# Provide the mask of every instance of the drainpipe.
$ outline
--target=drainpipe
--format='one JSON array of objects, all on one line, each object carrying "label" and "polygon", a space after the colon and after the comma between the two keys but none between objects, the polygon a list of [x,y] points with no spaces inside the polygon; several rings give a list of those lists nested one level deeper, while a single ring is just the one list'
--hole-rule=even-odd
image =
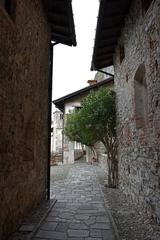
[{"label": "drainpipe", "polygon": [[51,41],[50,50],[49,69],[49,78],[48,95],[48,155],[47,172],[47,200],[51,199],[50,198],[50,167],[51,151],[51,127],[52,111],[52,82],[53,66],[53,47],[57,44],[59,43],[55,42],[57,43],[52,43]]},{"label": "drainpipe", "polygon": [[62,137],[62,165],[64,162],[64,119],[65,113],[63,111],[63,124]]},{"label": "drainpipe", "polygon": [[114,77],[114,75],[112,74],[99,69],[97,69],[97,71],[105,74],[109,76]]}]

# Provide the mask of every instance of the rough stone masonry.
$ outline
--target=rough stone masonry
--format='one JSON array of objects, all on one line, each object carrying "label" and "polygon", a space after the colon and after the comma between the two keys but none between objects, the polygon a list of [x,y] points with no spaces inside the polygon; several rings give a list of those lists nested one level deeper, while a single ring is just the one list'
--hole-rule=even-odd
[{"label": "rough stone masonry", "polygon": [[47,118],[48,114],[48,88],[50,35],[45,14],[40,1],[24,0],[12,1],[11,9],[4,9],[1,0],[0,7],[0,98],[0,194],[0,239],[2,239],[12,231],[19,223],[25,214],[40,201],[45,198],[46,178],[47,144],[48,144],[47,136],[48,122]]},{"label": "rough stone masonry", "polygon": [[117,94],[118,127],[119,147],[118,151],[119,163],[119,177],[120,185],[127,195],[132,197],[133,200],[142,206],[148,213],[149,217],[160,223],[160,13],[160,0],[150,1],[144,1],[136,0],[132,2],[129,13],[125,20],[125,25],[122,31],[114,57],[115,73],[115,86]]}]

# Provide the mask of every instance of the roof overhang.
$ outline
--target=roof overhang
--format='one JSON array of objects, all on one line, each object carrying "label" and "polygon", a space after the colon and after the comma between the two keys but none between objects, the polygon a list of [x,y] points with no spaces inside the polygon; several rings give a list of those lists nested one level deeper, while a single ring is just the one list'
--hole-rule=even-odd
[{"label": "roof overhang", "polygon": [[130,4],[132,0],[101,0],[100,5],[98,18],[96,34],[94,46],[93,56],[92,59],[91,70],[95,70],[102,69],[109,66],[113,65],[113,56],[121,31],[122,27],[124,26],[124,22],[126,14],[128,13]]},{"label": "roof overhang", "polygon": [[78,96],[81,96],[85,94],[90,92],[91,90],[95,90],[100,89],[98,88],[104,85],[108,86],[112,84],[114,84],[114,78],[112,77],[109,78],[104,80],[90,86],[88,86],[79,90],[64,96],[60,98],[53,101],[52,101],[54,105],[55,103],[56,109],[57,107],[60,111],[64,112],[64,108],[67,101],[73,99]]},{"label": "roof overhang", "polygon": [[73,13],[72,9],[71,0],[43,0],[44,7],[46,12],[51,29],[51,40],[55,42],[60,43],[71,46],[76,46],[76,40],[74,22],[73,17]]}]

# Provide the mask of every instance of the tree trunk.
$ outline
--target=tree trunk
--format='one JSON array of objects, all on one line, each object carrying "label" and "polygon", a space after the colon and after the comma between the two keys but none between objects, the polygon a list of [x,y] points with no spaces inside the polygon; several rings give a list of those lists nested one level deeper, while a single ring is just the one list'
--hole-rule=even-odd
[{"label": "tree trunk", "polygon": [[103,143],[106,149],[107,153],[107,157],[108,173],[108,187],[115,188],[118,186],[118,166],[117,155],[116,140],[113,141],[111,138],[109,141],[105,139],[105,141],[103,141]]},{"label": "tree trunk", "polygon": [[97,162],[98,157],[97,156],[97,152],[94,146],[90,146],[92,153],[93,153],[92,162]]}]

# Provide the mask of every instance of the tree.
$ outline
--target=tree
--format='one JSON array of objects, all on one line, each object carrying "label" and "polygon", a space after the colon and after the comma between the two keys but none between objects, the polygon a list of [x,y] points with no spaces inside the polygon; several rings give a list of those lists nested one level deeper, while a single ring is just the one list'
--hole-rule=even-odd
[{"label": "tree", "polygon": [[95,158],[96,158],[96,153],[94,149],[94,145],[96,141],[97,142],[98,139],[95,139],[92,132],[92,134],[91,135],[89,127],[87,132],[87,127],[84,131],[84,123],[85,115],[83,114],[82,116],[81,111],[82,110],[75,110],[70,114],[68,114],[67,119],[65,125],[64,133],[71,141],[75,141],[80,142],[85,145],[91,148],[91,149],[93,153]]},{"label": "tree", "polygon": [[111,187],[116,187],[118,183],[118,170],[117,153],[116,148],[117,150],[116,131],[116,108],[115,97],[116,99],[115,93],[113,90],[106,88],[102,88],[97,91],[90,93],[84,100],[81,106],[82,108],[78,111],[74,111],[68,118],[66,124],[65,132],[68,137],[72,140],[79,141],[88,146],[94,149],[94,144],[99,141],[103,143],[107,153],[108,175],[108,185]]}]

